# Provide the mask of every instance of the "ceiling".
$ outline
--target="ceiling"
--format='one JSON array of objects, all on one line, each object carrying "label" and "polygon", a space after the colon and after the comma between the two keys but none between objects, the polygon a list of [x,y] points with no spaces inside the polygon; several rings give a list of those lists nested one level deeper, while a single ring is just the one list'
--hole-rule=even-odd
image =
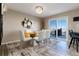
[{"label": "ceiling", "polygon": [[[53,15],[57,15],[56,14],[68,11],[78,8],[79,8],[79,4],[77,3],[8,3],[7,6],[8,8],[13,10],[17,11],[28,14],[33,16],[42,17],[40,18],[45,17]],[[36,14],[35,9],[36,6],[42,6],[44,11],[41,15],[40,13],[40,15]]]}]

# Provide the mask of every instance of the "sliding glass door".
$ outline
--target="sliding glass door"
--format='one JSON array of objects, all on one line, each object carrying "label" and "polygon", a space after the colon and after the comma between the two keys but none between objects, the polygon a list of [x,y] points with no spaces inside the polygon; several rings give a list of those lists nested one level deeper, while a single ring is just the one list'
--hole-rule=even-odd
[{"label": "sliding glass door", "polygon": [[66,40],[67,39],[68,29],[68,18],[66,17],[60,17],[62,18],[58,18],[57,23],[57,28],[58,34],[57,38],[61,40]]},{"label": "sliding glass door", "polygon": [[50,37],[55,39],[57,37],[57,33],[56,35],[57,31],[56,33],[57,29],[57,20],[55,19],[51,19],[49,22],[49,27],[51,30]]},{"label": "sliding glass door", "polygon": [[49,27],[51,30],[50,36],[53,40],[53,38],[59,40],[63,40],[63,41],[67,39],[68,29],[68,17],[60,17],[62,18],[58,18],[50,19],[49,22]]}]

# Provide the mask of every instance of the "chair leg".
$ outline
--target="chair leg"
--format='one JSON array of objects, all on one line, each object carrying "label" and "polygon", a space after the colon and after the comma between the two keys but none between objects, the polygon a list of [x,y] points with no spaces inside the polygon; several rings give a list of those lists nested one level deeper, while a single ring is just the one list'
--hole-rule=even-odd
[{"label": "chair leg", "polygon": [[48,37],[49,43],[51,43],[51,39],[49,38]]},{"label": "chair leg", "polygon": [[78,53],[78,40],[76,38],[76,50]]},{"label": "chair leg", "polygon": [[73,39],[73,49],[75,44],[75,39]]},{"label": "chair leg", "polygon": [[72,43],[73,39],[73,38],[72,38],[70,42],[69,47],[69,49]]},{"label": "chair leg", "polygon": [[40,42],[38,41],[35,42],[39,45],[40,45]]}]

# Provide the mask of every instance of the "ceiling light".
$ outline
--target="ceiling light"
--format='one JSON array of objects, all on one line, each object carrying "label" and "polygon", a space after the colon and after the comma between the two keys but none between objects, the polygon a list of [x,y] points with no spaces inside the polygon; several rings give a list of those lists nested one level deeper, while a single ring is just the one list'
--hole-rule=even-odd
[{"label": "ceiling light", "polygon": [[42,14],[43,12],[43,8],[40,6],[36,6],[36,8],[35,9],[37,14]]}]

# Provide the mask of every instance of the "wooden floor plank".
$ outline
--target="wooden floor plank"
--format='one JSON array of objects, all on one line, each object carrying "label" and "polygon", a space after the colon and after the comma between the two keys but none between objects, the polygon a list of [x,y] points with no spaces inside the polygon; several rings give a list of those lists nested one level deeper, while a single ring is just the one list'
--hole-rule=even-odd
[{"label": "wooden floor plank", "polygon": [[14,43],[6,45],[0,47],[0,56],[4,56],[2,55],[7,56],[7,55],[10,56],[79,56],[79,53],[75,51],[77,50],[76,49],[72,47],[69,49],[68,48],[68,43],[63,41],[58,41],[55,40],[51,41],[51,43],[47,43],[46,45],[43,44],[32,47],[25,47],[21,48],[20,45],[21,47],[20,43]]}]

